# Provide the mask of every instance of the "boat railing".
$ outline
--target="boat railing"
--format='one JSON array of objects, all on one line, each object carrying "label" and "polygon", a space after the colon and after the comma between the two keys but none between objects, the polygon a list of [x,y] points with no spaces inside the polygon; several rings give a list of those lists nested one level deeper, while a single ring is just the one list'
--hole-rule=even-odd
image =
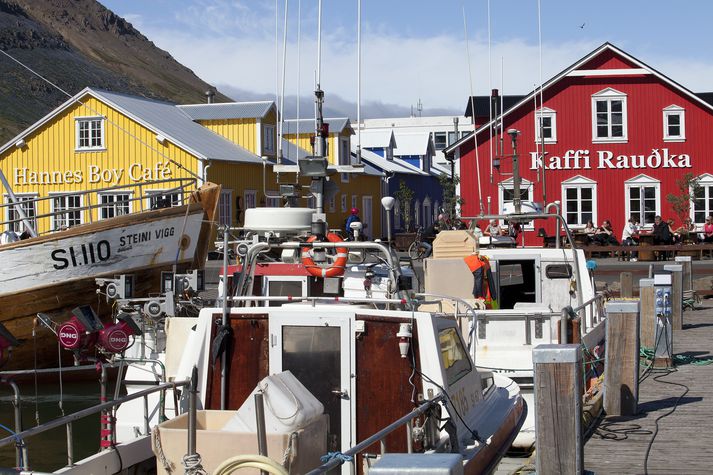
[{"label": "boat railing", "polygon": [[580,305],[575,307],[567,306],[561,310],[561,322],[563,330],[570,320],[577,319],[580,324],[580,332],[586,333],[593,327],[602,321],[605,316],[605,310],[604,303],[607,297],[603,294],[597,294]]},{"label": "boat railing", "polygon": [[[15,433],[7,437],[0,439],[0,447],[15,444],[17,453],[18,467],[26,471],[29,471],[29,458],[24,440],[28,438],[62,426],[66,427],[67,451],[67,466],[74,466],[74,450],[72,426],[74,422],[96,414],[106,415],[124,403],[141,398],[144,398],[144,434],[148,435],[150,431],[149,421],[150,421],[148,398],[152,393],[161,392],[161,401],[165,401],[165,391],[189,386],[191,380],[183,380],[164,383],[106,402],[98,404],[36,426],[29,429],[23,430],[20,426],[16,426]],[[21,418],[17,417],[19,413],[21,399],[17,385],[10,379],[3,377],[2,382],[10,384],[15,394],[13,402],[16,413],[16,424],[21,424]],[[111,441],[116,441],[115,428],[112,417],[102,417],[108,421],[104,429],[110,433]],[[165,407],[160,407],[160,414],[165,415]]]},{"label": "boat railing", "polygon": [[331,458],[320,466],[308,472],[308,475],[315,475],[325,473],[340,466],[347,461],[354,465],[355,470],[355,457],[376,442],[380,442],[380,451],[382,455],[387,452],[385,438],[394,431],[403,427],[406,427],[407,453],[413,453],[413,432],[412,420],[425,413],[438,404],[444,399],[444,395],[440,394],[431,399],[425,401],[417,408],[367,438],[361,442],[342,453],[331,454]]},{"label": "boat railing", "polygon": [[[67,229],[73,226],[161,207],[178,206],[188,202],[190,192],[195,190],[197,182],[194,178],[175,178],[99,188],[87,190],[53,194],[39,197],[35,196],[19,195],[16,204],[7,199],[0,205],[0,230],[12,231],[20,234],[26,229],[31,237],[33,231],[37,236]],[[79,202],[77,206],[61,201],[69,197],[78,198]],[[27,230],[22,213],[34,230]],[[111,200],[102,202],[102,196],[114,195]],[[106,216],[102,217],[102,210],[106,210]],[[24,212],[18,214],[18,207]]]}]

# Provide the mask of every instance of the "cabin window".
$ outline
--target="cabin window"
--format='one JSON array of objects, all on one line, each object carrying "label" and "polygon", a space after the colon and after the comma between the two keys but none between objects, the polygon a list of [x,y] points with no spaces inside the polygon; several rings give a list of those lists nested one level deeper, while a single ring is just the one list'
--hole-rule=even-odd
[{"label": "cabin window", "polygon": [[[277,277],[271,276],[264,276],[264,295],[271,297],[288,297],[299,298],[307,295],[307,276],[301,276]],[[266,302],[267,306],[281,306],[284,302],[279,301]]]},{"label": "cabin window", "polygon": [[434,132],[433,134],[433,138],[434,146],[437,151],[440,150],[445,149],[447,145],[447,133],[445,132]]},{"label": "cabin window", "polygon": [[694,223],[701,226],[705,224],[705,220],[708,216],[713,215],[713,175],[706,174],[700,177],[699,186],[696,190],[695,189],[692,210]]},{"label": "cabin window", "polygon": [[[25,226],[21,220],[20,216],[16,209],[19,206],[34,229],[37,230],[36,211],[36,202],[34,201],[38,196],[35,194],[29,194],[25,195],[15,194],[18,204],[9,206],[6,207],[6,217],[8,224],[7,229],[21,234],[25,230]],[[8,195],[5,195],[5,203],[10,203],[10,199]]]},{"label": "cabin window", "polygon": [[100,220],[112,218],[123,215],[129,214],[131,212],[130,193],[101,193],[99,196],[99,218]]},{"label": "cabin window", "polygon": [[52,198],[52,215],[53,230],[57,231],[65,229],[82,223],[82,197],[79,195],[57,195]]},{"label": "cabin window", "polygon": [[608,88],[592,96],[592,118],[593,142],[625,142],[627,138],[627,99],[625,94],[610,88]]},{"label": "cabin window", "polygon": [[276,142],[275,133],[275,126],[271,125],[263,125],[263,146],[264,152],[274,154],[276,150],[275,146]]},{"label": "cabin window", "polygon": [[439,331],[439,339],[442,363],[446,373],[448,385],[452,385],[464,376],[470,372],[472,368],[470,359],[459,336],[457,331],[453,326]]},{"label": "cabin window", "polygon": [[663,117],[664,141],[685,141],[685,112],[683,108],[675,105],[671,105],[663,110]]},{"label": "cabin window", "polygon": [[552,279],[568,279],[572,277],[572,268],[570,264],[555,264],[546,266],[545,272],[547,278]]},{"label": "cabin window", "polygon": [[547,108],[543,108],[536,112],[535,129],[535,139],[537,142],[552,143],[557,143],[556,117],[556,113],[554,110]]},{"label": "cabin window", "polygon": [[218,221],[220,225],[228,226],[232,226],[232,190],[222,188],[218,204]]},{"label": "cabin window", "polygon": [[76,150],[80,151],[89,150],[101,150],[105,148],[104,141],[104,119],[101,117],[84,117],[76,119]]},{"label": "cabin window", "polygon": [[182,201],[182,192],[178,191],[168,192],[165,190],[147,190],[149,209],[156,209],[167,208],[181,205]]}]

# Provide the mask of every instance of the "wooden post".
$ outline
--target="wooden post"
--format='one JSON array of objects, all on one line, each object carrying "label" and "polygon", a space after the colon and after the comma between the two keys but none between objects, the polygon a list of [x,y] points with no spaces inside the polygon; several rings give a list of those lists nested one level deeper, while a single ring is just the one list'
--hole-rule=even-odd
[{"label": "wooden post", "polygon": [[582,373],[582,355],[580,345],[542,344],[533,349],[533,358],[535,378],[535,420],[537,447],[536,454],[536,470],[539,475],[561,474],[583,474],[582,403],[583,388]]},{"label": "wooden post", "polygon": [[613,300],[606,303],[607,315],[604,390],[604,408],[608,416],[633,415],[637,413],[638,397],[639,335],[639,301],[633,301]]},{"label": "wooden post", "polygon": [[683,269],[683,291],[693,291],[692,272],[692,256],[677,256],[674,263],[682,265]]},{"label": "wooden post", "polygon": [[654,345],[656,319],[654,311],[655,305],[654,279],[640,279],[639,283],[640,289],[640,346],[653,349]]},{"label": "wooden post", "polygon": [[631,272],[622,272],[620,275],[620,298],[629,298],[633,297],[633,276]]},{"label": "wooden post", "polygon": [[672,275],[672,293],[671,297],[672,313],[672,328],[675,330],[682,330],[683,326],[683,316],[682,303],[683,295],[682,291],[683,283],[683,266],[679,264],[668,264],[664,266],[664,271],[670,272]]}]

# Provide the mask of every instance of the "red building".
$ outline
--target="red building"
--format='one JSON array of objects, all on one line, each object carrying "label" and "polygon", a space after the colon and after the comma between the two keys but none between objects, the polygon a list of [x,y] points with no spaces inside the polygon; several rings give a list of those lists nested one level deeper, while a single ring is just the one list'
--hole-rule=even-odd
[{"label": "red building", "polygon": [[[655,215],[674,219],[676,228],[681,224],[666,196],[681,193],[676,180],[690,172],[699,179],[700,190],[691,204],[690,215],[700,230],[706,217],[713,212],[713,93],[694,93],[613,45],[606,43],[545,83],[542,88],[526,96],[503,98],[506,108],[500,117],[500,97],[470,99],[465,116],[476,115],[480,186],[472,133],[447,148],[445,154],[460,160],[462,209],[463,216],[479,215],[482,206],[485,213],[499,213],[513,197],[513,148],[507,130],[518,129],[517,150],[522,180],[521,199],[542,202],[560,201],[563,215],[572,228],[582,228],[590,218],[596,225],[606,220],[611,220],[618,240],[629,216],[637,215],[644,227],[650,227]],[[527,242],[534,245],[533,233],[527,233]],[[500,158],[500,167],[491,166]]]}]

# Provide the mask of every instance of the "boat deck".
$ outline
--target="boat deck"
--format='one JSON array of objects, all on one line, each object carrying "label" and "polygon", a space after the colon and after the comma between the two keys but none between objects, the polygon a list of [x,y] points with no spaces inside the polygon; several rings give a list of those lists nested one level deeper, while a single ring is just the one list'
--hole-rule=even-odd
[{"label": "boat deck", "polygon": [[[600,474],[671,474],[675,473],[696,474],[711,473],[710,449],[713,438],[713,364],[679,364],[673,371],[656,370],[648,374],[639,385],[639,414],[633,417],[605,417],[584,447],[585,469],[588,473]],[[713,300],[705,299],[696,311],[684,311],[684,330],[674,332],[674,351],[676,355],[701,360],[712,358],[713,326]],[[527,458],[505,457],[496,471],[498,475],[534,472],[535,457]],[[646,368],[641,367],[642,376]]]}]

